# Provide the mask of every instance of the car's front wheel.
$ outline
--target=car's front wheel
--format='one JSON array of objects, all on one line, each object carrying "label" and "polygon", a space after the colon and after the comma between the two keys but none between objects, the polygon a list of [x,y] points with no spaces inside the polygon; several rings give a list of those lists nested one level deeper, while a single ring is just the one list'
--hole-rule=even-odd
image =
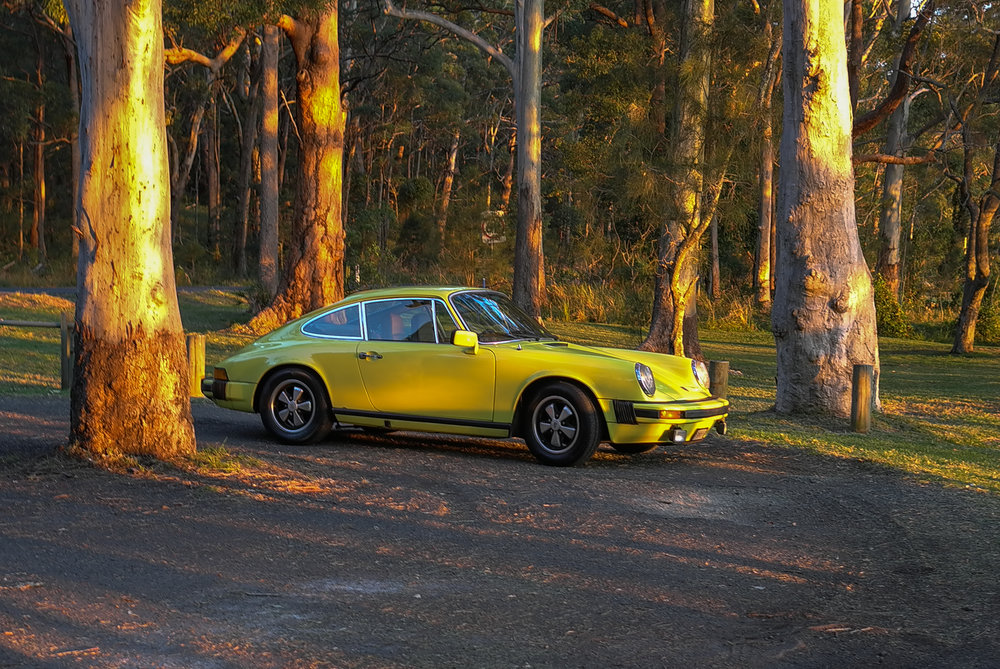
[{"label": "car's front wheel", "polygon": [[333,424],[326,395],[321,382],[314,374],[303,370],[281,370],[266,380],[261,392],[259,408],[263,425],[273,436],[284,442],[296,444],[315,443],[329,434]]},{"label": "car's front wheel", "polygon": [[580,388],[566,382],[558,382],[547,385],[534,395],[527,408],[527,424],[524,431],[524,437],[529,449],[542,464],[558,466],[573,466],[581,464],[591,457],[600,442],[600,419],[590,399]]}]

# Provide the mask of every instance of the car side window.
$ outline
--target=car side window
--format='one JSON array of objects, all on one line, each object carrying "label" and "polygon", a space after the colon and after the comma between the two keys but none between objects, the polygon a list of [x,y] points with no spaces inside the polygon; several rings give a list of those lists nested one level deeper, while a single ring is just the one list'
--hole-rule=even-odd
[{"label": "car side window", "polygon": [[365,319],[368,339],[378,341],[405,341],[435,343],[435,336],[431,301],[424,299],[411,299],[407,300],[384,300],[365,303]]},{"label": "car side window", "polygon": [[435,319],[437,324],[438,334],[438,341],[442,343],[450,343],[452,335],[458,328],[453,318],[444,303],[436,299],[434,303]]},{"label": "car side window", "polygon": [[360,310],[358,305],[351,305],[322,315],[307,322],[302,328],[302,332],[307,335],[328,338],[338,338],[361,339],[361,325]]}]

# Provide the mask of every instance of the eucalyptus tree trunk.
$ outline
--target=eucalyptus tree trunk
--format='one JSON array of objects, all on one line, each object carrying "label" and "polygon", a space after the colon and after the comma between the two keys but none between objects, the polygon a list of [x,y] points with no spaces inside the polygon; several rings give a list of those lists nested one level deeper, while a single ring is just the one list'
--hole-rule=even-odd
[{"label": "eucalyptus tree trunk", "polygon": [[777,347],[777,387],[776,410],[783,413],[816,413],[849,416],[851,409],[853,367],[856,363],[875,366],[873,397],[878,402],[879,359],[871,278],[859,242],[855,217],[851,135],[852,127],[842,3],[837,0],[786,0],[784,7],[783,86],[784,113],[777,225],[777,273],[772,325]]},{"label": "eucalyptus tree trunk", "polygon": [[758,235],[754,266],[754,285],[757,304],[763,309],[770,309],[773,266],[771,260],[773,254],[771,245],[774,223],[774,160],[772,103],[782,39],[780,32],[774,36],[769,8],[765,6],[762,11],[762,31],[769,43],[769,52],[763,70],[757,99],[762,121],[758,181],[759,196],[758,217]]},{"label": "eucalyptus tree trunk", "polygon": [[277,294],[279,282],[279,236],[278,232],[279,170],[278,140],[279,120],[278,89],[278,63],[280,31],[276,26],[265,26],[261,55],[262,76],[260,93],[262,100],[259,142],[261,181],[259,199],[260,204],[259,277],[261,284],[272,298]]},{"label": "eucalyptus tree trunk", "polygon": [[45,238],[46,208],[46,180],[45,157],[46,129],[44,93],[44,45],[38,34],[37,27],[34,27],[36,47],[36,84],[38,88],[38,102],[35,108],[35,126],[33,132],[34,151],[33,174],[33,213],[30,231],[30,243],[38,252],[38,263],[44,265],[47,258],[47,252]]},{"label": "eucalyptus tree trunk", "polygon": [[672,163],[669,176],[668,216],[660,237],[650,330],[641,349],[699,357],[696,308],[700,241],[710,220],[703,217],[701,199],[704,183],[704,151],[711,69],[711,46],[714,27],[714,0],[686,0],[680,51],[680,74],[678,78],[672,140]]},{"label": "eucalyptus tree trunk", "polygon": [[545,22],[543,0],[515,0],[515,11],[517,26],[517,63],[515,83],[515,96],[517,133],[518,209],[513,281],[513,300],[530,316],[540,318],[542,305],[545,300],[545,282],[542,237],[541,176],[541,106],[542,36]]},{"label": "eucalyptus tree trunk", "polygon": [[82,160],[79,197],[76,204],[81,222],[75,327],[74,381],[71,393],[71,445],[102,458],[125,454],[145,454],[163,458],[194,452],[195,442],[188,393],[186,349],[176,296],[170,240],[169,211],[170,200],[163,91],[163,44],[160,1],[130,2],[123,0],[65,0],[77,43],[81,73],[80,147]]},{"label": "eucalyptus tree trunk", "polygon": [[[880,243],[875,272],[882,277],[891,293],[898,299],[899,295],[901,253],[900,255],[902,193],[904,168],[902,164],[890,163],[885,166],[882,194],[882,206],[880,218]],[[890,116],[885,151],[888,156],[900,156],[904,150],[904,137],[909,106],[905,101]]]},{"label": "eucalyptus tree trunk", "polygon": [[[990,187],[981,198],[975,199],[971,196],[969,183],[972,177],[970,132],[963,130],[965,138],[965,166],[959,188],[970,218],[966,241],[966,258],[962,301],[952,350],[954,354],[973,353],[976,327],[981,306],[990,281],[991,268],[989,251],[990,229],[1000,206],[1000,144],[995,145]],[[1000,35],[996,40],[1000,46]]]},{"label": "eucalyptus tree trunk", "polygon": [[255,176],[255,159],[258,155],[259,122],[261,109],[261,58],[248,50],[248,57],[255,63],[251,70],[251,81],[247,94],[247,109],[243,119],[242,128],[237,215],[234,245],[235,252],[234,262],[237,273],[240,277],[248,277],[247,247],[248,243]]},{"label": "eucalyptus tree trunk", "polygon": [[457,171],[457,159],[461,136],[461,128],[459,127],[454,130],[448,154],[448,166],[443,180],[441,202],[437,222],[440,249],[444,251],[447,218],[455,176]]},{"label": "eucalyptus tree trunk", "polygon": [[297,121],[300,140],[300,157],[291,241],[287,263],[277,294],[272,303],[251,321],[251,327],[259,331],[272,328],[312,310],[341,299],[344,294],[344,232],[341,213],[342,205],[343,153],[347,117],[341,101],[337,5],[331,2],[323,11],[306,13],[296,18],[284,15],[278,23],[291,41],[297,64]]}]

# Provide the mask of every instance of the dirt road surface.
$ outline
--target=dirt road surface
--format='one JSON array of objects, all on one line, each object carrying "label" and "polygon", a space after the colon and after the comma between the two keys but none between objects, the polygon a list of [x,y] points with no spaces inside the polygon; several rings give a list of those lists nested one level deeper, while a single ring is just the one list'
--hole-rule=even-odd
[{"label": "dirt road surface", "polygon": [[344,432],[308,449],[276,445],[266,438],[256,416],[226,412],[198,399],[193,407],[201,450],[223,447],[228,455],[198,468],[151,464],[115,474],[49,455],[68,433],[68,399],[53,397],[0,397],[0,667],[645,667],[1000,667],[1000,501],[990,496],[918,482],[887,469],[739,440],[739,435],[629,458],[603,448],[584,469],[553,469],[537,465],[520,442]]}]

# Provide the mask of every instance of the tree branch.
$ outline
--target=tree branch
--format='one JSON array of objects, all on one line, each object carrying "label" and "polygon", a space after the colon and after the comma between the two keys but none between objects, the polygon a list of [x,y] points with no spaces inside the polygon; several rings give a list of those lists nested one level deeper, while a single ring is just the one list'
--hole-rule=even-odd
[{"label": "tree branch", "polygon": [[916,47],[923,32],[933,16],[935,5],[935,0],[928,0],[918,15],[913,27],[908,35],[900,56],[899,63],[892,87],[886,99],[881,102],[875,109],[855,119],[852,135],[856,138],[872,129],[893,113],[906,96],[911,79],[911,73],[916,54]]},{"label": "tree branch", "polygon": [[188,62],[193,62],[202,65],[210,70],[213,76],[217,77],[221,69],[236,52],[244,40],[246,33],[245,29],[237,26],[235,35],[216,57],[210,58],[198,52],[175,44],[170,49],[164,49],[164,58],[167,64],[176,65]]},{"label": "tree branch", "polygon": [[400,19],[421,21],[433,24],[452,33],[458,37],[471,43],[487,55],[496,59],[505,67],[511,76],[516,80],[517,76],[516,68],[513,60],[496,47],[478,35],[444,18],[430,12],[398,9],[390,0],[383,0],[383,13]]},{"label": "tree branch", "polygon": [[855,165],[863,163],[896,164],[894,165],[916,165],[932,163],[936,161],[936,155],[933,151],[923,156],[897,156],[885,154],[858,154],[853,156],[852,160]]},{"label": "tree branch", "polygon": [[622,28],[628,28],[629,24],[626,20],[620,17],[613,11],[606,7],[595,2],[591,2],[589,5],[589,9],[612,21]]}]

